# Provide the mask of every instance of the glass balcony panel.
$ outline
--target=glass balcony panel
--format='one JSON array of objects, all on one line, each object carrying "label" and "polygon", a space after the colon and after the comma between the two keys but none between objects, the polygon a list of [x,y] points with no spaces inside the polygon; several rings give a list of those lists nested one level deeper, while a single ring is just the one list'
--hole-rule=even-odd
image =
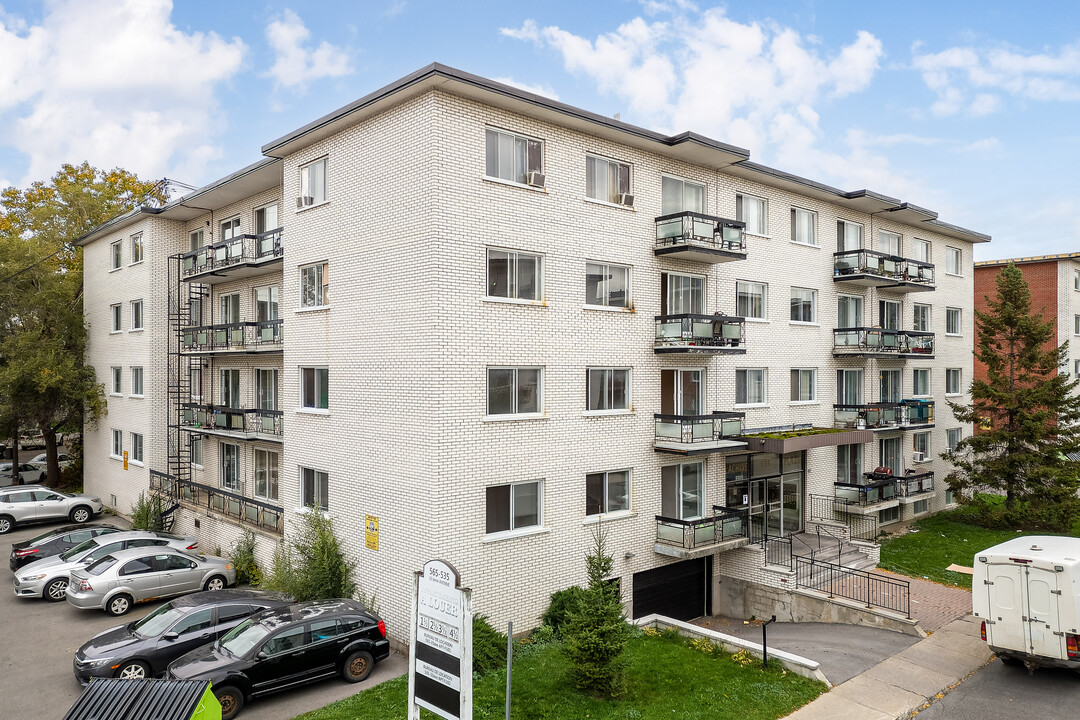
[{"label": "glass balcony panel", "polygon": [[655,435],[659,438],[668,438],[677,440],[681,440],[682,436],[682,431],[681,424],[675,422],[665,421],[655,421]]},{"label": "glass balcony panel", "polygon": [[697,524],[693,527],[694,537],[694,546],[712,544],[716,539],[715,537],[716,531],[715,525],[712,521],[707,523]]},{"label": "glass balcony panel", "polygon": [[711,222],[703,220],[699,218],[691,218],[693,225],[693,233],[694,237],[712,239],[714,236],[715,224]]},{"label": "glass balcony panel", "polygon": [[706,422],[692,422],[692,436],[695,441],[700,441],[712,439],[713,435],[713,423],[710,421]]},{"label": "glass balcony panel", "polygon": [[667,544],[682,546],[684,541],[683,527],[679,525],[670,524],[659,522],[657,526],[657,534],[658,540]]},{"label": "glass balcony panel", "polygon": [[705,338],[712,339],[713,335],[713,323],[709,322],[694,321],[692,324],[692,336],[695,338]]},{"label": "glass balcony panel", "polygon": [[741,435],[742,431],[742,421],[738,419],[733,420],[724,420],[721,424],[722,428],[721,433],[723,437],[732,437]]},{"label": "glass balcony panel", "polygon": [[724,244],[730,247],[741,247],[743,244],[743,233],[742,229],[736,227],[724,226],[722,232]]},{"label": "glass balcony panel", "polygon": [[682,217],[663,221],[657,223],[656,227],[657,239],[668,239],[683,236],[682,225]]}]

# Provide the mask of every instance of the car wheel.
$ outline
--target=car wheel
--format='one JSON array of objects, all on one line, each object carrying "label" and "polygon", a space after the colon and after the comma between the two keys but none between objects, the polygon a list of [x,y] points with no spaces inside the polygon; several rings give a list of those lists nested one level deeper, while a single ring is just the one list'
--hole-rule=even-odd
[{"label": "car wheel", "polygon": [[132,596],[125,594],[119,594],[111,599],[106,606],[106,610],[110,615],[117,616],[123,615],[131,609],[132,601]]},{"label": "car wheel", "polygon": [[91,515],[90,509],[85,506],[78,506],[72,510],[69,517],[72,522],[81,524],[86,522],[90,519]]},{"label": "car wheel", "polygon": [[13,519],[9,516],[4,515],[0,515],[0,534],[5,534],[9,532],[13,529],[14,525]]},{"label": "car wheel", "polygon": [[46,482],[47,478],[47,473],[43,471],[39,477],[39,481],[42,485]]},{"label": "car wheel", "polygon": [[66,599],[66,592],[69,582],[67,578],[63,577],[59,577],[52,580],[46,585],[43,591],[43,599],[54,602]]},{"label": "car wheel", "polygon": [[226,580],[223,576],[217,575],[213,575],[204,584],[204,590],[210,591],[223,590],[226,586]]},{"label": "car wheel", "polygon": [[116,673],[116,677],[120,679],[146,679],[150,677],[149,667],[144,663],[140,661],[129,661],[121,666]]},{"label": "car wheel", "polygon": [[230,720],[236,716],[241,710],[244,704],[244,698],[242,692],[237,688],[233,686],[222,686],[222,687],[214,689],[214,693],[221,706],[221,716],[222,720]]},{"label": "car wheel", "polygon": [[366,651],[357,651],[348,656],[342,668],[342,675],[345,680],[349,682],[359,682],[367,678],[371,673],[374,667],[374,660],[372,655]]}]

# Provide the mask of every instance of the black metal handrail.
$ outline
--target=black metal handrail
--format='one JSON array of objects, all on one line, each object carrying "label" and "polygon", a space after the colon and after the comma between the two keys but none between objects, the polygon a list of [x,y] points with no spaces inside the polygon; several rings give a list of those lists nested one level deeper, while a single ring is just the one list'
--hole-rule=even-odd
[{"label": "black metal handrail", "polygon": [[227,489],[218,488],[188,480],[178,478],[155,470],[150,470],[150,486],[151,490],[162,494],[177,502],[220,512],[241,522],[281,534],[283,533],[283,508],[264,501],[244,496],[242,481],[239,487],[240,493]]},{"label": "black metal handrail", "polygon": [[[895,499],[899,493],[895,476],[887,479],[879,479],[875,478],[870,482],[864,484],[835,482],[835,495],[837,499],[848,505],[866,506]],[[871,476],[871,472],[864,475]]]},{"label": "black metal handrail", "polygon": [[935,473],[931,471],[920,473],[913,473],[897,477],[900,494],[905,497],[934,491],[934,481]]},{"label": "black metal handrail", "polygon": [[747,537],[748,511],[729,510],[720,506],[713,506],[713,516],[691,519],[672,518],[659,515],[655,516],[656,524],[656,543],[690,550],[730,540]]},{"label": "black metal handrail", "polygon": [[877,607],[904,614],[910,620],[910,585],[908,581],[891,578],[827,562],[797,556],[793,558],[796,586],[824,592],[831,597],[837,596],[865,604],[867,608]]},{"label": "black metal handrail", "polygon": [[682,314],[660,315],[655,316],[656,331],[655,340],[656,347],[684,346],[711,348],[732,348],[745,346],[745,318],[733,316],[684,313]]},{"label": "black metal handrail", "polygon": [[784,567],[794,570],[791,536],[765,536],[762,541],[765,551],[765,565],[770,565]]},{"label": "black metal handrail", "polygon": [[935,353],[935,332],[885,329],[878,327],[833,328],[834,353],[874,353],[904,355],[926,355]]},{"label": "black metal handrail", "polygon": [[200,403],[186,403],[181,405],[183,409],[181,425],[185,428],[196,430],[217,430],[255,435],[281,435],[283,431],[283,411],[254,408],[233,408],[219,405]]},{"label": "black metal handrail", "polygon": [[269,260],[282,257],[283,251],[281,240],[283,228],[279,228],[262,233],[239,235],[181,254],[181,265],[184,276],[191,276],[213,271],[220,271],[236,265]]},{"label": "black metal handrail", "polygon": [[877,541],[878,529],[877,518],[873,515],[858,515],[849,513],[847,504],[833,496],[810,494],[808,498],[808,505],[809,519],[841,523],[848,527],[849,538],[871,542]]},{"label": "black metal handrail", "polygon": [[730,411],[715,411],[707,415],[688,415],[654,414],[654,424],[655,442],[677,442],[684,443],[707,442],[736,437],[742,434],[742,423],[745,413]]},{"label": "black metal handrail", "polygon": [[913,283],[933,285],[935,281],[935,266],[930,263],[877,251],[864,249],[834,252],[834,276],[841,278],[846,275],[861,274],[878,276],[900,283]]},{"label": "black metal handrail", "polygon": [[283,336],[283,319],[266,321],[247,321],[232,323],[181,327],[181,348],[186,352],[215,351],[237,349],[262,349],[281,346]]},{"label": "black metal handrail", "polygon": [[682,244],[701,245],[735,253],[747,253],[744,234],[745,222],[727,219],[690,211],[685,211],[655,217],[656,235],[656,247],[663,247]]}]

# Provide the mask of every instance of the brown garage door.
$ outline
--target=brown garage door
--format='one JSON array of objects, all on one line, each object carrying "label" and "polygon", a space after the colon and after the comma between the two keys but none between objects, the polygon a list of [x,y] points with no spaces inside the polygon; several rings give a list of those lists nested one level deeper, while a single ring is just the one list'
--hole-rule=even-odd
[{"label": "brown garage door", "polygon": [[633,575],[633,616],[636,619],[653,613],[680,620],[689,620],[710,613],[711,607],[710,579],[711,575],[711,558],[707,557],[675,563]]}]

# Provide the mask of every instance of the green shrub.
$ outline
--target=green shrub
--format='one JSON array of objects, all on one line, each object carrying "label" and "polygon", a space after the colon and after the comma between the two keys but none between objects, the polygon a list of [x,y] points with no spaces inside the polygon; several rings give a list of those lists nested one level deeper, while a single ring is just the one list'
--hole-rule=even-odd
[{"label": "green shrub", "polygon": [[550,604],[541,617],[542,624],[551,628],[557,636],[561,636],[562,631],[569,619],[571,613],[577,610],[584,592],[580,586],[573,586],[554,592],[550,597]]},{"label": "green shrub", "polygon": [[155,495],[148,496],[140,492],[138,499],[132,507],[132,529],[154,531],[161,531],[164,526],[164,520],[162,499]]},{"label": "green shrub", "polygon": [[236,570],[238,583],[259,586],[262,580],[262,572],[256,563],[255,550],[256,538],[254,532],[249,529],[244,529],[234,544],[231,555],[231,559]]},{"label": "green shrub", "polygon": [[506,662],[507,636],[494,628],[485,615],[473,615],[473,672],[481,675],[494,670],[505,668]]},{"label": "green shrub", "polygon": [[298,532],[292,542],[283,544],[275,550],[271,571],[263,579],[263,588],[284,592],[299,601],[333,598],[353,598],[358,590],[354,580],[355,562],[347,558],[334,532],[331,519],[320,512],[312,510],[304,514]]}]

